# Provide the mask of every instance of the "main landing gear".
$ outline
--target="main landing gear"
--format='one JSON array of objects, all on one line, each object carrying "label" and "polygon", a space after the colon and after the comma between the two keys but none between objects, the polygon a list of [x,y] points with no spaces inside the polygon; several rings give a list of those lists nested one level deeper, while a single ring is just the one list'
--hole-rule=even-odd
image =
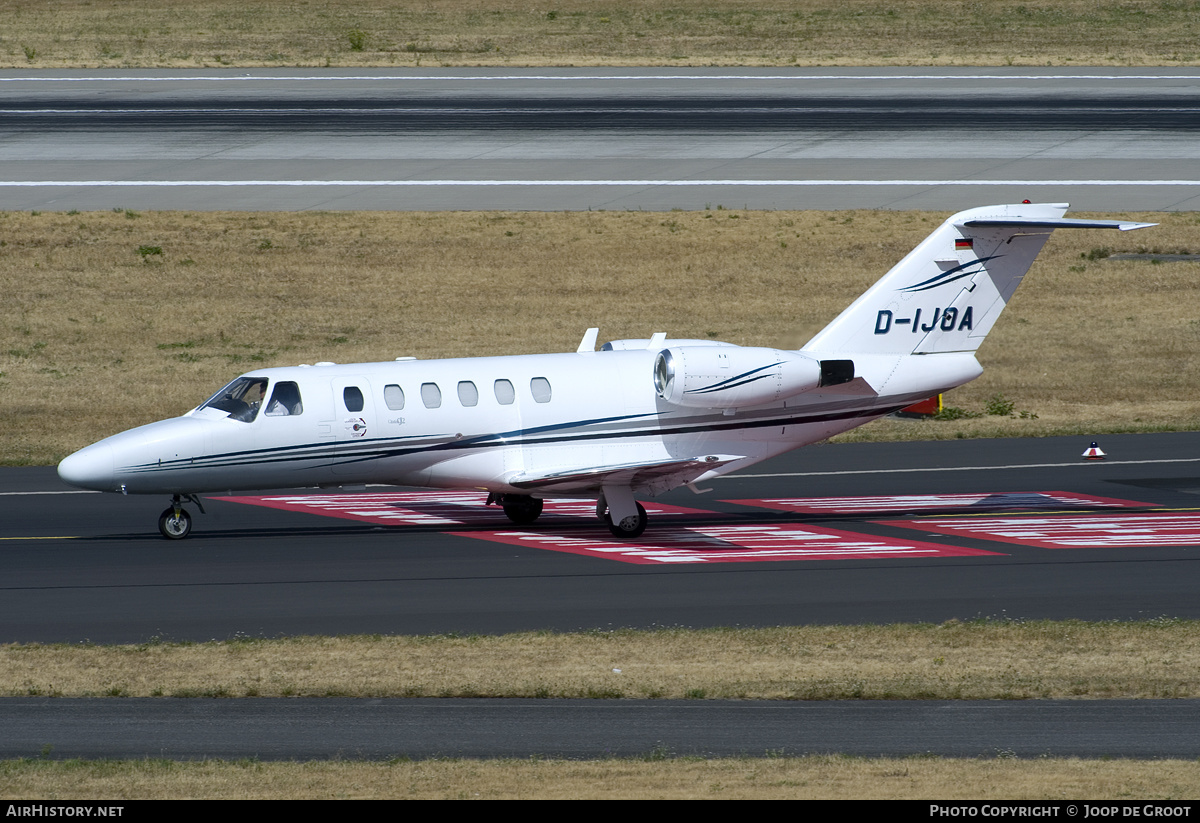
[{"label": "main landing gear", "polygon": [[536,521],[542,513],[544,504],[542,498],[536,498],[530,495],[508,494],[489,494],[487,505],[501,504],[506,516],[516,525],[529,525]]},{"label": "main landing gear", "polygon": [[621,487],[606,486],[597,503],[596,513],[608,526],[611,534],[615,537],[623,539],[631,539],[641,536],[647,527],[648,517],[643,505],[635,500],[630,489]]},{"label": "main landing gear", "polygon": [[648,525],[648,517],[643,505],[637,502],[636,507],[637,511],[636,515],[630,515],[614,523],[611,513],[605,509],[602,517],[614,537],[628,539],[636,538],[642,535]]},{"label": "main landing gear", "polygon": [[174,495],[170,506],[161,513],[158,523],[159,531],[165,539],[178,540],[185,538],[190,534],[192,527],[192,518],[188,511],[181,506],[184,499],[195,504],[201,513],[205,513],[203,506],[195,495]]},{"label": "main landing gear", "polygon": [[[644,506],[633,499],[632,492],[627,489],[615,489],[609,493],[619,500],[620,516],[614,516],[606,495],[602,493],[597,502],[596,515],[607,525],[614,538],[631,539],[641,536],[648,525],[648,517]],[[530,495],[489,493],[486,505],[501,505],[508,519],[518,525],[530,525],[539,518],[543,510],[543,500]]]}]

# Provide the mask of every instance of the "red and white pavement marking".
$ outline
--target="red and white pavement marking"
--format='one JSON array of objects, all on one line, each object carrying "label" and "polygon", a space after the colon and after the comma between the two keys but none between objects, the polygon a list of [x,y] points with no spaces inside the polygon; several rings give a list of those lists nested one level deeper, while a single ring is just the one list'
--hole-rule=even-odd
[{"label": "red and white pavement marking", "polygon": [[[633,541],[614,539],[604,527],[555,533],[553,522],[567,523],[581,519],[595,522],[595,503],[589,500],[547,498],[538,530],[513,530],[450,532],[460,536],[643,564],[784,561],[793,560],[915,558],[993,555],[997,553],[909,540],[868,536],[827,528],[786,524],[679,528],[660,521],[648,533]],[[506,520],[500,507],[485,507],[486,495],[478,492],[430,491],[394,493],[318,494],[224,497],[220,500],[392,526],[457,526],[493,523]],[[657,519],[680,515],[726,517],[717,513],[655,503],[643,503],[650,517]]]},{"label": "red and white pavement marking", "polygon": [[730,500],[723,502],[809,514],[865,514],[961,508],[975,508],[985,510],[1019,510],[1057,508],[1112,508],[1143,507],[1149,504],[1126,500],[1107,498],[1056,491],[1036,492],[908,495]]},{"label": "red and white pavement marking", "polygon": [[656,528],[634,541],[613,539],[606,529],[564,533],[524,531],[502,531],[458,533],[465,537],[479,538],[502,543],[605,558],[634,564],[673,564],[696,563],[951,557],[993,555],[998,553],[901,539],[868,536],[827,528],[784,524],[689,528],[667,527]]},{"label": "red and white pavement marking", "polygon": [[[486,505],[487,493],[465,491],[427,492],[287,495],[265,496],[235,496],[218,498],[228,501],[279,509],[387,525],[453,526],[508,522],[501,507]],[[584,518],[596,522],[595,501],[585,499],[545,499],[542,520],[551,522],[559,518]],[[686,515],[713,515],[711,512],[653,503],[643,503],[650,517]]]},{"label": "red and white pavement marking", "polygon": [[887,525],[938,533],[1054,549],[1115,547],[1120,548],[1135,548],[1200,545],[1200,514],[1180,514],[1157,513],[1141,515],[1108,514],[1066,515],[1035,517],[968,518],[940,518],[936,520],[914,520],[886,521]]}]

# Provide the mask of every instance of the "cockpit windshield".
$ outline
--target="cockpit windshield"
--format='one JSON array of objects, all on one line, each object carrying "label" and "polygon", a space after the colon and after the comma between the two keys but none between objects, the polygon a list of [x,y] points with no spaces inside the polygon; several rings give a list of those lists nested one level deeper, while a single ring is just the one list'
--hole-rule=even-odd
[{"label": "cockpit windshield", "polygon": [[255,419],[267,393],[268,379],[260,377],[239,377],[223,388],[202,405],[200,409],[211,408],[227,412],[230,418],[248,423]]}]

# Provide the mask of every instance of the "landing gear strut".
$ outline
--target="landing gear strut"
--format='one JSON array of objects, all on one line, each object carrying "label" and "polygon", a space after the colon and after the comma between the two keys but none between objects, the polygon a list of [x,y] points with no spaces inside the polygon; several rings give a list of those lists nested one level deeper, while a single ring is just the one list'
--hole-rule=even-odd
[{"label": "landing gear strut", "polygon": [[159,530],[163,537],[170,540],[178,540],[188,537],[192,528],[192,518],[188,511],[181,506],[184,498],[193,503],[204,513],[204,509],[198,498],[194,495],[173,495],[171,505],[161,513],[158,523]]}]

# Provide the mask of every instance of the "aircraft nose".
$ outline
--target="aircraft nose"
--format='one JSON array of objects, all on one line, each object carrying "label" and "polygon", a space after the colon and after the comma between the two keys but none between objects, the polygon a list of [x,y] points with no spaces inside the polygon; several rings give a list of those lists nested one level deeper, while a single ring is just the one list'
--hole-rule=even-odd
[{"label": "aircraft nose", "polygon": [[118,491],[115,481],[114,460],[112,448],[109,444],[102,442],[84,448],[70,455],[61,461],[58,466],[58,474],[64,482],[77,487],[101,491]]}]

